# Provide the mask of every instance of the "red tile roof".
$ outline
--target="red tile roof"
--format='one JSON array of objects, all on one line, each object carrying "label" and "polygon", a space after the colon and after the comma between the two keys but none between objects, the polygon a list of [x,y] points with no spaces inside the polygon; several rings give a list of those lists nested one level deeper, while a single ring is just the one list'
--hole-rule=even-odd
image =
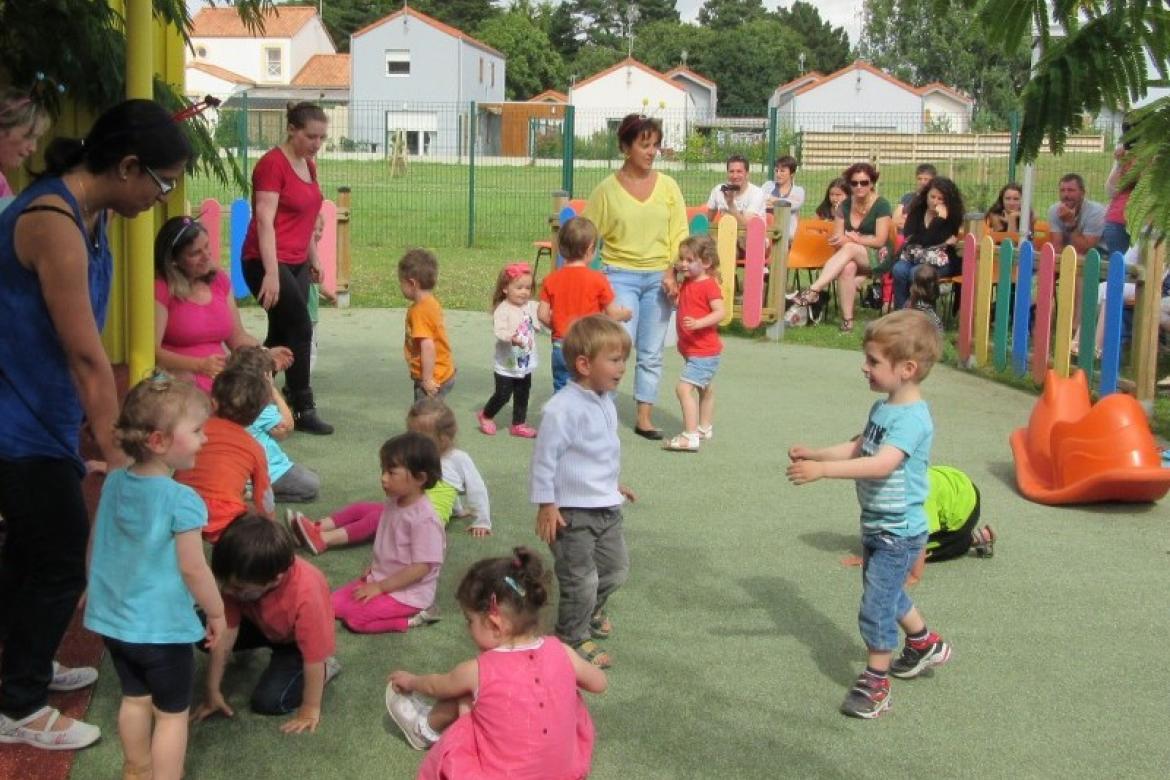
[{"label": "red tile roof", "polygon": [[218,66],[203,62],[194,61],[186,63],[186,67],[195,69],[230,83],[250,85],[255,85],[255,82],[244,76]]},{"label": "red tile roof", "polygon": [[575,83],[573,90],[579,89],[583,86],[599,79],[623,67],[630,66],[635,67],[650,75],[658,78],[667,84],[676,89],[682,90],[683,88],[660,72],[630,57],[628,57],[603,70]]},{"label": "red tile roof", "polygon": [[664,74],[668,79],[676,75],[683,75],[702,84],[713,87],[717,87],[716,83],[710,79],[690,69],[683,66],[678,66],[668,71]]},{"label": "red tile roof", "polygon": [[970,104],[974,102],[970,97],[955,89],[938,82],[932,82],[918,89],[919,94],[924,96],[929,93],[937,91],[942,92],[964,103]]},{"label": "red tile roof", "polygon": [[296,86],[340,88],[348,88],[350,84],[350,54],[318,54],[312,56],[291,81],[291,85]]},{"label": "red tile roof", "polygon": [[542,92],[529,98],[527,102],[545,102],[568,103],[568,96],[561,92],[549,89]]},{"label": "red tile roof", "polygon": [[258,31],[254,33],[245,26],[236,9],[231,7],[219,8],[206,7],[199,10],[194,17],[191,38],[210,37],[240,37],[291,38],[312,19],[316,16],[316,8],[311,6],[278,6],[263,14],[264,29],[262,34]]},{"label": "red tile roof", "polygon": [[382,25],[392,21],[404,15],[415,18],[433,28],[502,58],[506,58],[506,55],[458,29],[422,13],[416,9],[406,6],[401,9],[380,19],[353,33],[352,38],[356,38]]},{"label": "red tile roof", "polygon": [[[934,91],[941,91],[966,104],[973,104],[973,100],[952,88],[937,82],[933,82],[921,88],[913,86],[900,80],[864,61],[859,60],[827,76],[814,72],[798,78],[778,88],[781,93],[791,91],[798,95],[803,94],[832,80],[857,70],[864,70],[912,94],[922,96]],[[789,89],[795,85],[801,85],[794,89]],[[816,76],[809,82],[808,78]]]}]

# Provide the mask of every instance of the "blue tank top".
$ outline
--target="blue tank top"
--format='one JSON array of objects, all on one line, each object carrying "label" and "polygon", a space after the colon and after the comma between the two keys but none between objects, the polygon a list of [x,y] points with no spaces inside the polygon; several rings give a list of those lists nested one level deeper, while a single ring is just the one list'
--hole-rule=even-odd
[{"label": "blue tank top", "polygon": [[[70,459],[84,474],[84,466],[79,453],[79,435],[83,412],[62,346],[45,303],[37,275],[17,261],[14,245],[15,226],[25,208],[35,199],[51,193],[64,198],[75,218],[72,226],[64,215],[55,216],[62,230],[79,230],[85,235],[79,205],[60,178],[46,178],[29,185],[0,215],[0,310],[6,319],[0,330],[0,448],[0,458],[15,460],[34,458]],[[85,236],[88,258],[88,282],[90,303],[99,331],[104,327],[112,274],[112,256],[108,245],[106,215],[100,217],[96,242]]]}]

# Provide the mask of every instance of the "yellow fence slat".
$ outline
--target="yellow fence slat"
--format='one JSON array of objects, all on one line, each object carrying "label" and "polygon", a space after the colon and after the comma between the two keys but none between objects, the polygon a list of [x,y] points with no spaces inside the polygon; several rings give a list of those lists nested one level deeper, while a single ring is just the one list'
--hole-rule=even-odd
[{"label": "yellow fence slat", "polygon": [[719,325],[724,326],[730,324],[734,316],[734,293],[736,273],[736,253],[738,233],[738,223],[734,216],[723,214],[717,222],[717,251],[722,272],[722,286],[725,314]]},{"label": "yellow fence slat", "polygon": [[1077,253],[1074,247],[1066,246],[1060,255],[1058,270],[1059,275],[1056,306],[1053,354],[1053,368],[1060,376],[1067,377],[1071,371],[1071,344],[1073,328],[1076,312],[1076,293],[1078,273],[1077,262]]},{"label": "yellow fence slat", "polygon": [[976,276],[974,335],[975,359],[977,366],[986,366],[989,356],[991,300],[994,276],[994,265],[995,243],[989,236],[984,236],[978,244],[978,262]]}]

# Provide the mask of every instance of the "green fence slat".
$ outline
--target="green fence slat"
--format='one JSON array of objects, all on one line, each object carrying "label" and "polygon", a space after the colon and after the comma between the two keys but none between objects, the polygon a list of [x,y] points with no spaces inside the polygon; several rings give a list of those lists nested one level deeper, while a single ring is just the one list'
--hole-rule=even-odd
[{"label": "green fence slat", "polygon": [[1089,385],[1093,385],[1094,374],[1096,370],[1096,328],[1101,265],[1100,255],[1096,249],[1090,249],[1084,258],[1082,271],[1081,314],[1077,364],[1085,372]]},{"label": "green fence slat", "polygon": [[999,371],[1006,370],[1008,363],[1008,345],[1009,323],[1012,298],[1011,294],[1015,249],[1011,239],[1005,239],[1001,244],[999,254],[999,275],[997,280],[994,335],[994,364]]}]

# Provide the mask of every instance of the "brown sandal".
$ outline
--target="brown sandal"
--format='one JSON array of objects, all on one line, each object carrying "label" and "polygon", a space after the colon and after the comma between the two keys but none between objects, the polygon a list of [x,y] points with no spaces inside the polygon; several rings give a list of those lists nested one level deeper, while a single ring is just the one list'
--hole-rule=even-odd
[{"label": "brown sandal", "polygon": [[853,331],[854,320],[850,319],[842,318],[842,320],[839,329],[840,333],[845,334],[852,333]]}]

